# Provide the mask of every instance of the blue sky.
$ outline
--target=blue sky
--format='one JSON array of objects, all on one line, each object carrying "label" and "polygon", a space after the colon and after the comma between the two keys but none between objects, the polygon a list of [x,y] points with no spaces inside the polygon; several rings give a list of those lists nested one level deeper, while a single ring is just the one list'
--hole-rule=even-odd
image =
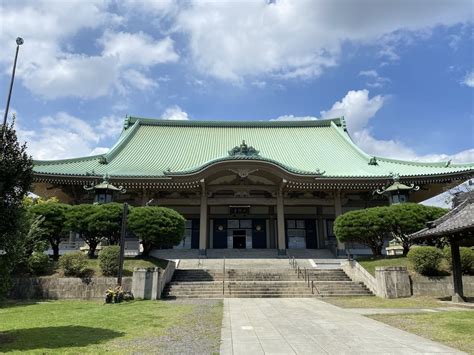
[{"label": "blue sky", "polygon": [[17,116],[17,128],[21,139],[27,141],[30,153],[37,159],[67,158],[104,152],[117,140],[125,115],[166,119],[221,120],[319,119],[345,115],[352,138],[364,150],[371,154],[405,159],[468,162],[474,161],[474,62],[473,7],[471,1],[412,0],[384,1],[371,0],[349,1],[204,1],[90,0],[78,1],[41,0],[37,1],[0,1],[0,95],[6,100],[17,35],[25,38],[25,44],[21,47],[11,109]]}]

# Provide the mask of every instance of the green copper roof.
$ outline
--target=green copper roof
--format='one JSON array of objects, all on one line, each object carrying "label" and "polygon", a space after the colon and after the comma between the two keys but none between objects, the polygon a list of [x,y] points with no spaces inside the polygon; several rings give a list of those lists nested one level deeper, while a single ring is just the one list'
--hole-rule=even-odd
[{"label": "green copper roof", "polygon": [[[354,177],[387,177],[394,173],[404,176],[417,176],[447,174],[473,170],[474,164],[425,163],[404,161],[370,156],[363,152],[353,143],[345,129],[345,123],[343,118],[327,120],[305,121],[178,121],[147,119],[128,117],[125,121],[124,128],[118,141],[107,154],[73,159],[34,162],[34,172],[43,174],[83,176],[108,174],[112,176],[147,177],[161,177],[187,174],[199,171],[212,164],[229,160],[245,160],[269,162],[295,174],[345,178]],[[244,140],[255,152],[251,155],[240,154],[234,155],[229,151],[239,147]]]}]

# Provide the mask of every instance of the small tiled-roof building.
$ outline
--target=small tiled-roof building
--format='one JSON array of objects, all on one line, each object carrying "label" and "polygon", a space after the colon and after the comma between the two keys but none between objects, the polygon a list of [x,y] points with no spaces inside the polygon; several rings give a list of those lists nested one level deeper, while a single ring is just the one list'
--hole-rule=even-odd
[{"label": "small tiled-roof building", "polygon": [[332,248],[336,246],[341,253],[348,246],[354,254],[362,246],[337,244],[332,229],[334,218],[345,211],[386,204],[386,197],[372,194],[374,190],[385,187],[392,183],[394,175],[403,184],[421,186],[419,190],[412,193],[411,201],[419,202],[442,192],[445,187],[470,178],[473,174],[474,164],[429,163],[398,160],[368,155],[356,146],[349,135],[343,118],[309,121],[174,121],[126,117],[121,135],[116,144],[105,154],[69,159],[34,162],[35,183],[34,192],[42,197],[55,196],[67,203],[93,202],[94,196],[83,189],[84,185],[98,184],[106,173],[111,183],[125,188],[127,192],[117,197],[117,201],[126,201],[133,205],[155,204],[174,208],[188,219],[186,237],[180,248],[199,248],[202,252],[210,248],[273,248],[283,252],[288,248]]},{"label": "small tiled-roof building", "polygon": [[463,296],[463,290],[461,268],[460,253],[459,246],[463,244],[474,246],[474,190],[459,195],[454,199],[455,205],[453,209],[435,221],[429,222],[428,227],[410,235],[413,240],[434,240],[442,238],[446,238],[451,246],[452,264],[454,291],[453,300],[461,301]]}]

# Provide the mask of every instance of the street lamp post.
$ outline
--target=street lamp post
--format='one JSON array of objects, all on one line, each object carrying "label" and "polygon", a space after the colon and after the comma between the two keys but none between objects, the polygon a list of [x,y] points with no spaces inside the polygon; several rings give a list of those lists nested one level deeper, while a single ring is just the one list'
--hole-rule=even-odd
[{"label": "street lamp post", "polygon": [[16,38],[16,43],[17,45],[16,50],[13,67],[11,79],[8,96],[7,99],[6,109],[5,109],[1,135],[2,139],[2,144],[3,146],[5,130],[8,114],[11,97],[14,80],[18,55],[20,44],[21,46],[24,42],[23,38],[19,37]]}]

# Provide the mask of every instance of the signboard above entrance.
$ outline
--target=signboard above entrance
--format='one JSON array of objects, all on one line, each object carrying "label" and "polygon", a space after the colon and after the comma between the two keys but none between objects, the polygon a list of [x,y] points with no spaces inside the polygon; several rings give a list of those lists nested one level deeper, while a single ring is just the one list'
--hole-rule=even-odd
[{"label": "signboard above entrance", "polygon": [[230,211],[230,215],[237,216],[245,216],[249,214],[250,212],[250,206],[246,205],[248,206],[229,206]]}]

